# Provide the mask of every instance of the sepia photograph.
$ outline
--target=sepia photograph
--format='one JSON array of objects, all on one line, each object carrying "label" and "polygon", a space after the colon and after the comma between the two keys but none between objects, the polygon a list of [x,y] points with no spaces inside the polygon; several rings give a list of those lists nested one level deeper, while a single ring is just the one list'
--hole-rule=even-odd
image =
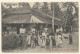
[{"label": "sepia photograph", "polygon": [[23,52],[28,53],[26,52],[32,53],[37,52],[35,53],[40,52],[38,53],[46,52],[44,53],[49,52],[54,52],[52,53],[57,52],[79,52],[79,3],[77,2],[1,2],[1,24],[2,28],[1,35],[2,33],[1,40],[2,47],[1,49],[4,54],[4,52],[13,53],[25,53]]}]

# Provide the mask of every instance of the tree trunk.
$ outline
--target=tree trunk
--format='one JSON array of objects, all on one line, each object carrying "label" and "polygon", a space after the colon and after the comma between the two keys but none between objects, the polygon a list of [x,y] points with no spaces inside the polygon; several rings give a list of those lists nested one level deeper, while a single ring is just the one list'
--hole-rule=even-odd
[{"label": "tree trunk", "polygon": [[53,7],[53,15],[52,22],[53,34],[54,32],[54,3],[52,9]]}]

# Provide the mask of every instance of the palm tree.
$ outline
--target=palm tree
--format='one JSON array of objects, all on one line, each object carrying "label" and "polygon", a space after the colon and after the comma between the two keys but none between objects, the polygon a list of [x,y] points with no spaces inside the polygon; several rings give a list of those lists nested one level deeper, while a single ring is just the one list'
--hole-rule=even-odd
[{"label": "palm tree", "polygon": [[6,14],[7,12],[7,9],[2,5],[4,4],[1,4],[2,15],[2,19]]},{"label": "palm tree", "polygon": [[52,24],[53,32],[54,34],[54,3],[52,1],[51,5],[52,15],[53,13],[52,17],[53,16],[52,20]]},{"label": "palm tree", "polygon": [[32,9],[37,10],[35,11],[40,11],[39,6],[40,8],[40,3],[36,2],[33,6]]}]

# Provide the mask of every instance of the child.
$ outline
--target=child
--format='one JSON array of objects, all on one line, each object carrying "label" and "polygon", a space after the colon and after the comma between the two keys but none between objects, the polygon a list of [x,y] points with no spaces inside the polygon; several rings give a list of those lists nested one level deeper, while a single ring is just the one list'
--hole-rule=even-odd
[{"label": "child", "polygon": [[42,47],[45,47],[46,44],[46,40],[44,36],[42,38]]},{"label": "child", "polygon": [[34,34],[32,34],[31,39],[31,46],[32,48],[35,47],[35,38]]}]

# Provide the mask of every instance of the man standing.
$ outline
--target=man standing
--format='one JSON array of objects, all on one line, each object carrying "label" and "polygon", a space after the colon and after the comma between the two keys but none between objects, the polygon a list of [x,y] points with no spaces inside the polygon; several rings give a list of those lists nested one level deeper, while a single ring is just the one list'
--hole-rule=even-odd
[{"label": "man standing", "polygon": [[21,47],[24,48],[26,47],[26,33],[25,35],[26,30],[23,26],[22,24],[20,30],[20,35],[21,43]]},{"label": "man standing", "polygon": [[72,44],[72,35],[70,31],[69,38],[69,44]]}]

